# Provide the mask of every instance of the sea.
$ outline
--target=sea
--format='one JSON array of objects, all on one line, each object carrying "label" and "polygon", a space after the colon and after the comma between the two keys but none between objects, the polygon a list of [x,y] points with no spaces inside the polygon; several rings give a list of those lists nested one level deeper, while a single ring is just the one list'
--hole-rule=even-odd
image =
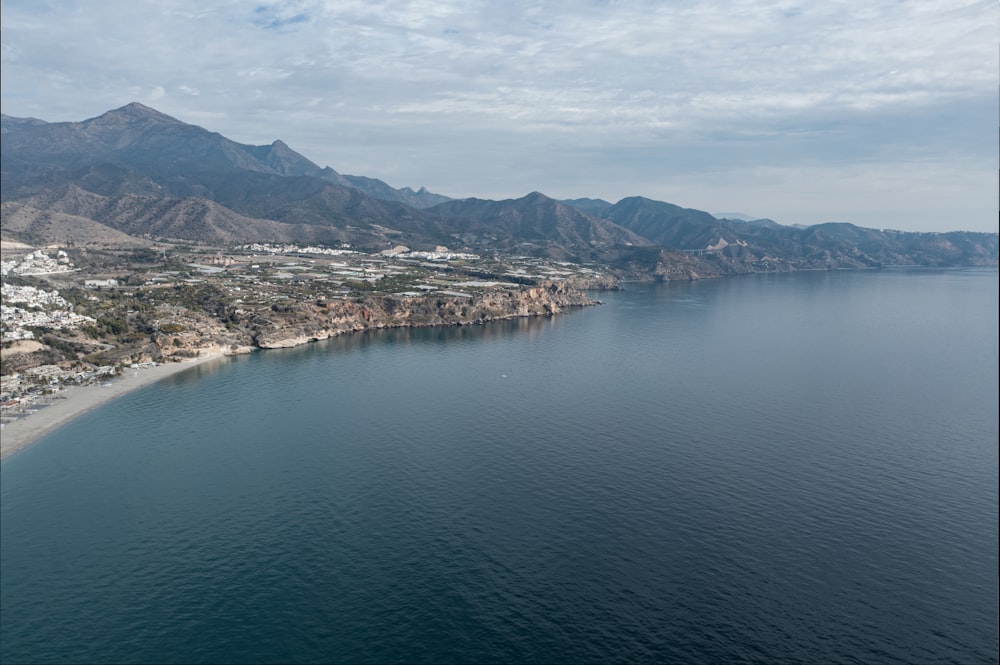
[{"label": "sea", "polygon": [[623,291],[595,293],[604,303],[559,315],[464,327],[399,329],[344,336],[292,349],[265,351],[198,366],[89,412],[4,461],[0,471],[0,658],[6,663],[997,663],[998,648],[998,271],[974,268],[804,272],[653,285],[627,284]]}]

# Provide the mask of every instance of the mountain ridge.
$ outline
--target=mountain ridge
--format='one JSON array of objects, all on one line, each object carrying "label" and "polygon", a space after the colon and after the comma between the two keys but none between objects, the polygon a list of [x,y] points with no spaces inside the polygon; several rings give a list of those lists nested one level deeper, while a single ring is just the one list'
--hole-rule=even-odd
[{"label": "mountain ridge", "polygon": [[[528,253],[562,260],[606,262],[611,265],[645,266],[655,274],[672,274],[667,263],[689,266],[689,274],[717,274],[810,268],[849,268],[909,264],[930,265],[997,264],[997,234],[927,234],[883,231],[836,223],[804,227],[784,226],[767,219],[748,221],[718,218],[706,212],[639,196],[625,197],[616,203],[590,198],[558,201],[539,192],[504,201],[470,198],[460,200],[408,187],[396,189],[378,179],[340,174],[329,166],[321,167],[278,139],[265,146],[245,145],[135,102],[83,121],[50,123],[34,118],[16,118],[4,114],[0,123],[0,201],[21,203],[32,209],[90,219],[115,230],[141,237],[167,237],[197,242],[280,241],[347,243],[375,251],[402,243],[427,250],[443,244],[479,251]],[[659,255],[643,248],[662,247]]]},{"label": "mountain ridge", "polygon": [[[2,120],[5,152],[26,153],[34,164],[69,170],[102,161],[128,164],[131,168],[166,176],[182,173],[224,171],[232,167],[276,175],[318,177],[338,185],[361,190],[388,200],[417,205],[429,205],[448,198],[428,192],[425,188],[415,192],[411,189],[398,190],[377,179],[340,174],[331,168],[319,166],[278,139],[268,145],[255,146],[237,143],[218,133],[184,122],[137,102],[133,102],[84,121],[50,123],[34,119],[21,119],[4,114]],[[15,178],[14,187],[20,184]]]}]

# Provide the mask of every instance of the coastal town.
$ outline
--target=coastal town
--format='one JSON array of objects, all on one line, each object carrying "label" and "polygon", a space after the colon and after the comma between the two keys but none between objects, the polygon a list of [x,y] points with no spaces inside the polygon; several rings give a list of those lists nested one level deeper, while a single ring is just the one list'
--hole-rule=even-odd
[{"label": "coastal town", "polygon": [[0,369],[0,421],[9,422],[59,398],[61,392],[69,386],[102,385],[129,370],[209,356],[246,353],[258,348],[290,346],[348,332],[396,326],[464,325],[517,316],[550,315],[572,306],[593,304],[583,290],[617,288],[617,281],[599,267],[525,257],[482,256],[438,246],[432,251],[413,251],[401,244],[373,254],[347,246],[335,247],[256,243],[225,248],[151,243],[141,247],[33,246],[5,240],[0,267],[0,336],[3,363]]}]

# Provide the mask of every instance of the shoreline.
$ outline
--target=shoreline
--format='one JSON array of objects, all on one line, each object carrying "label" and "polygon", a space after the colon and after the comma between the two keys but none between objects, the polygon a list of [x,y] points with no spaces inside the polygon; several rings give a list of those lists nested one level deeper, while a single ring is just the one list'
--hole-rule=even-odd
[{"label": "shoreline", "polygon": [[[39,438],[77,417],[122,395],[160,380],[174,374],[207,362],[231,355],[239,355],[259,349],[287,348],[318,341],[342,334],[368,331],[386,327],[418,327],[411,322],[400,326],[388,326],[368,325],[356,329],[338,330],[322,335],[312,334],[308,336],[285,338],[276,343],[265,344],[257,341],[254,347],[247,346],[241,347],[233,353],[226,352],[224,347],[215,347],[205,354],[192,359],[155,365],[151,367],[128,368],[119,376],[98,384],[64,387],[56,398],[46,405],[39,405],[37,409],[13,421],[0,424],[0,461],[5,460],[16,452],[24,449]],[[450,321],[430,323],[430,327],[441,325],[455,325]],[[567,303],[566,307],[587,304],[598,304],[589,300],[585,303]],[[518,318],[525,315],[511,314],[498,319]],[[537,313],[526,316],[551,316],[551,313]],[[471,324],[480,321],[467,321]]]},{"label": "shoreline", "polygon": [[159,364],[155,366],[135,369],[127,368],[121,375],[110,380],[107,385],[101,384],[65,387],[53,402],[13,421],[0,425],[0,461],[5,461],[13,454],[28,447],[38,439],[79,416],[128,393],[190,368],[225,357],[223,353],[219,352],[184,361]]}]

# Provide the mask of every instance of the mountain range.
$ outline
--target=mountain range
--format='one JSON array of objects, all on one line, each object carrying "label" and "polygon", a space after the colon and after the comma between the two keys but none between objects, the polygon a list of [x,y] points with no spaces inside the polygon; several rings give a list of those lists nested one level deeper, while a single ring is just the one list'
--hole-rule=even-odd
[{"label": "mountain range", "polygon": [[400,244],[421,250],[443,245],[456,249],[545,256],[562,260],[603,262],[630,276],[670,276],[680,265],[688,276],[805,268],[845,268],[893,265],[995,265],[998,261],[998,235],[982,233],[909,233],[868,229],[848,224],[823,224],[804,228],[781,225],[771,220],[720,219],[706,212],[635,196],[614,203],[590,198],[559,201],[538,192],[514,200],[452,199],[423,189],[395,188],[376,178],[340,174],[329,166],[320,167],[279,140],[264,146],[244,145],[135,102],[83,122],[49,122],[3,115],[0,124],[0,188],[4,238],[32,243],[64,241],[68,238],[111,244],[153,239],[224,245],[251,242],[307,242],[378,250]]}]

